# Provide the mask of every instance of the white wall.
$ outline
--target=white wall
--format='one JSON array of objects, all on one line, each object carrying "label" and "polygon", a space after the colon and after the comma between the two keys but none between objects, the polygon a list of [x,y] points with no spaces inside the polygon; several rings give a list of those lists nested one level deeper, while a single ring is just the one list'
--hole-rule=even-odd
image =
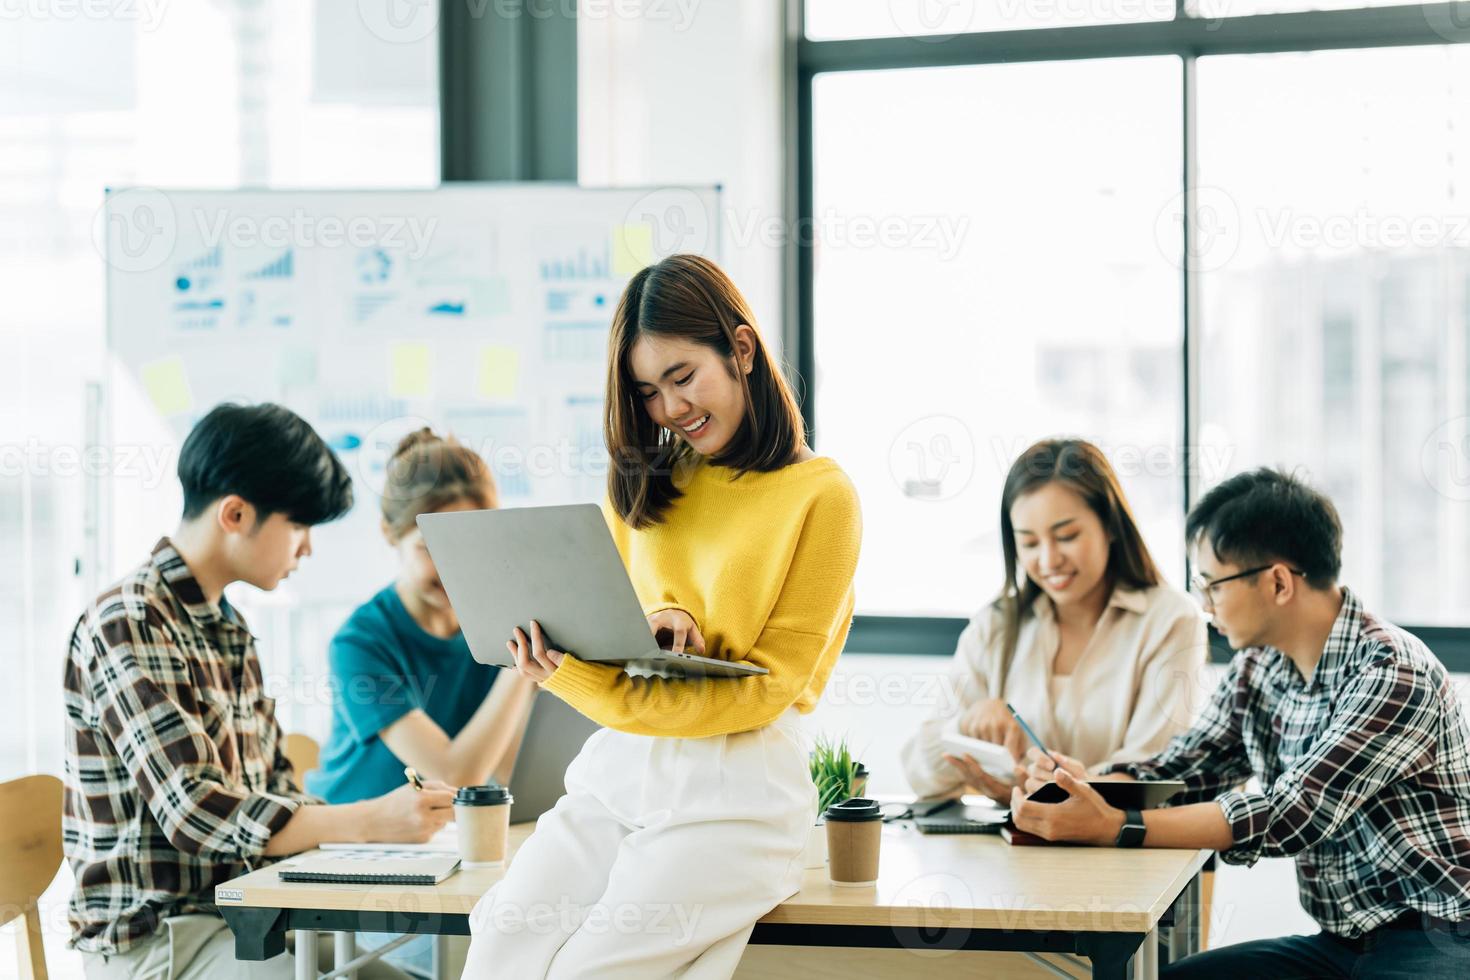
[{"label": "white wall", "polygon": [[[782,164],[784,3],[780,0],[645,0],[641,3],[612,3],[607,0],[580,0],[578,30],[579,180],[588,185],[723,184],[721,262],[753,306],[762,334],[778,349],[782,330],[781,277],[783,223]],[[636,19],[625,14],[632,8],[642,12]]]}]

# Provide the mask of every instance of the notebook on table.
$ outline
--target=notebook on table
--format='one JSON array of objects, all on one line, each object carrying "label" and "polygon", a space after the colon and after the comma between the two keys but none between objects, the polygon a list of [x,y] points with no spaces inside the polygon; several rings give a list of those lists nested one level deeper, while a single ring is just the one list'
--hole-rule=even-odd
[{"label": "notebook on table", "polygon": [[985,805],[966,805],[960,800],[952,800],[946,805],[933,808],[921,814],[915,811],[914,823],[922,834],[998,833],[1009,816],[1009,810],[997,806]]},{"label": "notebook on table", "polygon": [[378,884],[433,885],[444,881],[459,868],[460,858],[456,855],[425,853],[419,854],[367,849],[355,850],[340,850],[290,860],[279,866],[278,876],[281,881],[351,884]]}]

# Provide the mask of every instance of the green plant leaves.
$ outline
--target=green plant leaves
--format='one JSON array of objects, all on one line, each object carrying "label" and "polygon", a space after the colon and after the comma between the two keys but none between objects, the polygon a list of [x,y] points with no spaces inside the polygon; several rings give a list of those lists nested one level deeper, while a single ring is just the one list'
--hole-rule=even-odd
[{"label": "green plant leaves", "polygon": [[853,784],[859,765],[852,758],[845,739],[833,741],[823,736],[818,737],[810,757],[811,778],[818,791],[818,817],[832,804],[851,798],[853,794]]}]

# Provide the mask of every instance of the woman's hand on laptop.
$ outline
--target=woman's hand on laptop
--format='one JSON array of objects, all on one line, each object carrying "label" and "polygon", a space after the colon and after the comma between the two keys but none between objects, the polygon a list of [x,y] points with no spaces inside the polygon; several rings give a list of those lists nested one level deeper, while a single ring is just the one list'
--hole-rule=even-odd
[{"label": "woman's hand on laptop", "polygon": [[669,650],[676,653],[685,652],[686,645],[691,652],[702,656],[706,654],[705,642],[697,625],[691,616],[683,610],[670,608],[658,611],[646,618],[660,648]]},{"label": "woman's hand on laptop", "polygon": [[532,620],[529,635],[519,627],[515,627],[513,640],[507,642],[507,648],[515,658],[517,670],[523,676],[538,683],[546,681],[559,667],[566,654],[551,648],[537,621]]}]

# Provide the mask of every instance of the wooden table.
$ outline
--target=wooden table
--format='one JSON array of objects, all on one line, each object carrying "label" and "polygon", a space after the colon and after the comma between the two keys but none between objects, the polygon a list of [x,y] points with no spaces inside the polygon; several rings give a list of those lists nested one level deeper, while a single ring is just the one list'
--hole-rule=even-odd
[{"label": "wooden table", "polygon": [[[884,826],[879,883],[869,888],[842,888],[829,883],[825,869],[808,871],[800,891],[759,921],[750,940],[753,944],[929,950],[987,950],[1059,953],[1088,957],[1094,977],[1125,978],[1137,953],[1137,976],[1151,976],[1157,969],[1158,942],[1144,940],[1166,934],[1169,958],[1196,951],[1199,919],[1198,874],[1210,855],[1209,851],[1012,846],[992,835],[921,835],[909,823]],[[284,951],[286,930],[296,930],[298,976],[315,976],[316,933],[361,931],[469,935],[468,915],[482,894],[504,875],[502,870],[461,870],[438,886],[330,885],[280,882],[274,865],[240,877],[216,889],[215,900],[236,937],[237,958],[263,960]],[[511,829],[511,858],[533,829],[525,823]]]}]

